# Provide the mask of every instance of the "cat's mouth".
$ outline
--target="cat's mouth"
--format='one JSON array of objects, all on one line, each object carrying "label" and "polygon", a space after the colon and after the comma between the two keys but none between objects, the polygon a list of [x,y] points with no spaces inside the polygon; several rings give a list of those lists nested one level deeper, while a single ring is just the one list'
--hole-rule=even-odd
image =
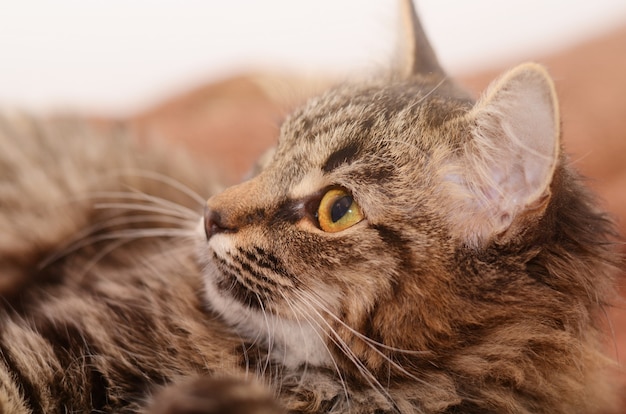
[{"label": "cat's mouth", "polygon": [[215,285],[222,294],[231,296],[239,302],[249,308],[261,311],[269,310],[273,298],[276,285],[269,278],[262,275],[248,259],[244,258],[242,254],[227,252],[224,257],[219,255],[214,251],[211,251],[211,261],[218,270],[220,277],[215,280]]},{"label": "cat's mouth", "polygon": [[241,336],[265,345],[274,359],[287,366],[295,367],[305,364],[316,366],[327,366],[330,362],[330,354],[317,325],[304,323],[286,309],[292,309],[296,304],[289,305],[288,293],[298,288],[295,279],[287,270],[280,259],[268,250],[260,247],[245,248],[236,246],[232,234],[220,234],[212,237],[203,244],[202,253],[206,263],[204,271],[206,298],[209,306],[221,316]]},{"label": "cat's mouth", "polygon": [[233,237],[233,232],[215,228],[215,224],[205,218],[198,225],[197,231],[205,233],[206,238],[202,248],[201,254],[211,269],[209,282],[213,284],[219,294],[234,299],[241,304],[250,309],[265,312],[275,310],[274,305],[284,297],[286,291],[294,289],[296,278],[288,271],[280,258],[268,249],[259,246],[247,247],[238,246]]}]

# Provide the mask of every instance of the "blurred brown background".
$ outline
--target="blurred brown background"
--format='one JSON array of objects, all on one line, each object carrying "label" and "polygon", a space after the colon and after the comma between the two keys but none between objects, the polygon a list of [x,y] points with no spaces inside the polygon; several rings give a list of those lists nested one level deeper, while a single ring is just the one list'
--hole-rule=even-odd
[{"label": "blurred brown background", "polygon": [[[316,91],[322,90],[329,82],[323,79],[307,79],[279,74],[262,74],[256,73],[237,76],[203,86],[161,104],[130,121],[141,137],[155,136],[192,149],[194,154],[219,167],[229,183],[237,182],[262,152],[276,141],[280,122],[292,107],[302,102]],[[605,206],[615,218],[622,234],[626,234],[626,26],[609,34],[538,60],[548,67],[555,80],[560,97],[565,147],[575,165],[588,179],[589,184],[601,198]],[[626,359],[626,305],[620,301],[609,313],[614,335],[609,347],[625,367]],[[506,68],[502,67],[462,77],[462,82],[478,95],[488,83]],[[626,292],[625,280],[619,280],[622,292]]]}]

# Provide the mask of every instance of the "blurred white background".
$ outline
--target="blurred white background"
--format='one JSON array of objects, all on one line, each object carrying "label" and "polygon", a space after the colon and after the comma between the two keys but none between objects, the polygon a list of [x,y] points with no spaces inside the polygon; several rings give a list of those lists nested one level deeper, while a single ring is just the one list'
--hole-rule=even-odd
[{"label": "blurred white background", "polygon": [[[81,0],[0,0],[0,106],[19,106],[39,110],[71,109],[105,115],[123,115],[141,110],[175,93],[214,79],[252,69],[286,69],[308,74],[317,73],[344,74],[383,66],[392,57],[397,18],[397,0]],[[534,58],[607,32],[626,23],[626,0],[418,0],[418,7],[422,20],[443,65],[453,74],[472,72],[481,68],[528,58]]]}]

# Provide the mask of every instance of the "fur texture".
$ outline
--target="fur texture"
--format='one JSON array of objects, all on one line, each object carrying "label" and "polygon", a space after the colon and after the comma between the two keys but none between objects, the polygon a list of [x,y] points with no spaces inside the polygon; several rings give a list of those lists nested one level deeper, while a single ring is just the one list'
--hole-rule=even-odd
[{"label": "fur texture", "polygon": [[[342,85],[310,101],[284,121],[277,147],[252,179],[219,193],[208,169],[158,148],[137,148],[122,135],[96,136],[76,122],[39,121],[23,116],[5,116],[0,122],[0,261],[2,304],[0,311],[0,413],[48,412],[239,412],[248,413],[312,412],[392,413],[597,413],[613,411],[619,392],[610,373],[614,364],[603,355],[602,313],[612,296],[612,276],[616,257],[611,249],[611,225],[579,182],[560,149],[558,109],[553,84],[543,68],[530,63],[503,75],[477,103],[445,76],[431,50],[402,65],[410,72],[364,83]],[[322,214],[329,191],[338,190],[344,197],[330,201],[328,214]],[[341,231],[328,232],[322,220],[329,215]]]}]

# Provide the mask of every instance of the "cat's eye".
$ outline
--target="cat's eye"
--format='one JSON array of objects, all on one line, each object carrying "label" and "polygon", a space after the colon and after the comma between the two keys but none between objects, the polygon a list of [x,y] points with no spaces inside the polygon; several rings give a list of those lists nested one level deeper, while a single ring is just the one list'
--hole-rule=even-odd
[{"label": "cat's eye", "polygon": [[320,228],[324,231],[329,232],[338,232],[346,229],[361,221],[364,217],[359,206],[354,200],[351,194],[345,190],[340,188],[332,188],[325,193],[320,202],[316,216],[318,220]]}]

